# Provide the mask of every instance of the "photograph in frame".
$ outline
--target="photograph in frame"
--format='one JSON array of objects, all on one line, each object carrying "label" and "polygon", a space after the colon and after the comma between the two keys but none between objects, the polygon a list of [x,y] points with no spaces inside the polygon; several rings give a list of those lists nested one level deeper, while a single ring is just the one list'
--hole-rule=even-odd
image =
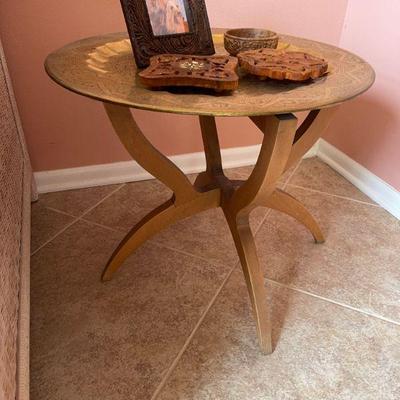
[{"label": "photograph in frame", "polygon": [[216,54],[206,8],[205,0],[120,0],[131,43],[136,64],[138,68],[144,68],[149,66],[151,57],[155,55],[164,54],[207,55]]},{"label": "photograph in frame", "polygon": [[189,25],[188,14],[186,10],[186,0],[146,0],[146,3],[152,29],[154,36],[158,36],[188,33],[190,30]]}]

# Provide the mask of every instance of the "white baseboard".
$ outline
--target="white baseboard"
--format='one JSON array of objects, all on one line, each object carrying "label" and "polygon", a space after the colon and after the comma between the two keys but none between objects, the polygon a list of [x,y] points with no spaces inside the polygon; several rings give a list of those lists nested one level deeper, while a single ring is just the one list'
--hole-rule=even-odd
[{"label": "white baseboard", "polygon": [[400,219],[400,192],[399,192],[374,174],[353,160],[344,153],[321,138],[317,146],[317,156],[364,193],[398,219]]},{"label": "white baseboard", "polygon": [[[75,168],[38,172],[34,174],[39,193],[44,193],[130,182],[145,180],[154,178],[134,161],[127,161],[114,163]],[[321,138],[317,143],[303,158],[317,156],[390,213],[400,220],[400,193],[382,180],[339,150]],[[260,145],[222,149],[222,156],[224,168],[233,168],[243,166],[254,165],[258,157]],[[203,152],[199,152],[168,157],[185,173],[196,173],[205,170],[205,160]]]},{"label": "white baseboard", "polygon": [[[127,161],[98,165],[94,165],[83,167],[37,172],[34,173],[37,188],[39,193],[45,193],[107,185],[145,180],[154,178],[150,174],[143,169],[134,161]],[[244,166],[254,165],[258,157],[261,145],[254,145],[254,146],[230,148],[221,150],[224,168],[232,168]],[[172,156],[168,158],[173,162],[186,174],[199,172],[205,170],[205,158],[202,152]],[[311,157],[316,155],[316,149],[312,148],[304,157]]]},{"label": "white baseboard", "polygon": [[316,156],[318,155],[319,141],[303,156],[303,159],[311,158]]},{"label": "white baseboard", "polygon": [[[37,172],[34,175],[39,193],[44,193],[91,187],[152,179],[152,176],[134,161],[126,161],[107,164],[96,165],[74,168]],[[254,146],[242,147],[226,149],[222,150],[222,155],[225,168],[232,168],[241,166],[252,165],[257,158],[260,148],[259,144]],[[169,157],[184,173],[196,173],[205,169],[205,158],[203,152],[199,152],[173,156]]]},{"label": "white baseboard", "polygon": [[[114,163],[75,168],[38,172],[34,174],[39,193],[44,193],[130,182],[145,180],[154,178],[134,161],[127,161]],[[321,159],[372,199],[400,220],[400,193],[362,166],[350,158],[345,154],[321,138],[317,143],[303,158],[317,156]],[[260,145],[222,149],[222,156],[224,168],[233,168],[243,166],[254,165],[258,157]],[[199,152],[168,157],[185,173],[196,173],[205,170],[205,160],[203,152]]]}]

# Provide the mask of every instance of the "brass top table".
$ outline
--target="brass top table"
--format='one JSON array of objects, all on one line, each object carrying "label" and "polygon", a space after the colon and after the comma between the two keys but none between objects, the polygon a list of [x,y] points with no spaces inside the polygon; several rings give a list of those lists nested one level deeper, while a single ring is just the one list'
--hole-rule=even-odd
[{"label": "brass top table", "polygon": [[[264,353],[272,352],[269,312],[267,305],[262,271],[259,265],[254,240],[249,225],[249,213],[258,206],[273,208],[292,216],[309,229],[318,244],[325,240],[316,221],[300,202],[287,193],[277,188],[277,182],[283,173],[302,158],[318,139],[328,124],[337,105],[361,94],[373,84],[375,75],[370,65],[356,55],[330,45],[289,36],[281,36],[281,46],[296,50],[300,49],[327,59],[330,66],[329,75],[307,84],[263,82],[245,76],[241,81],[239,89],[230,96],[212,95],[197,91],[178,94],[167,91],[151,91],[140,85],[130,43],[125,33],[116,33],[80,40],[50,54],[45,63],[46,71],[52,79],[62,86],[79,94],[101,101],[119,138],[130,154],[141,166],[171,189],[174,194],[172,198],[145,216],[128,234],[115,251],[105,269],[102,279],[108,281],[130,254],[156,233],[177,221],[211,208],[218,207],[222,208],[231,231],[242,265],[254,313],[260,345]],[[194,184],[166,157],[153,147],[140,130],[130,111],[130,107],[153,111],[199,115],[206,158],[206,171],[199,174]],[[231,181],[224,175],[215,120],[216,116],[248,116],[264,135],[259,157],[253,171],[247,181]],[[310,110],[304,122],[297,129],[297,118],[291,113]],[[221,34],[215,34],[214,39],[218,53],[224,53]]]}]

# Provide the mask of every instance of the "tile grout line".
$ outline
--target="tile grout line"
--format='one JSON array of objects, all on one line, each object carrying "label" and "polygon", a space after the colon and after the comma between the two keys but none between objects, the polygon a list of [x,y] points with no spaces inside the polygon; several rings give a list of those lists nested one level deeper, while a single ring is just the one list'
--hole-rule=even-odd
[{"label": "tile grout line", "polygon": [[76,219],[79,219],[89,224],[103,228],[118,233],[126,234],[127,233],[123,229],[113,228],[109,226],[95,222],[85,218],[84,217],[83,215],[80,217],[74,215],[54,208],[53,207],[43,206],[46,208],[55,212],[59,213],[72,217]]},{"label": "tile grout line", "polygon": [[67,224],[67,225],[46,241],[36,249],[35,250],[31,252],[30,257],[32,257],[42,249],[50,243],[60,235],[73,225],[79,220],[77,217],[76,219]]},{"label": "tile grout line", "polygon": [[83,221],[89,223],[87,224],[91,224],[108,229],[114,231],[114,232],[122,234],[127,235],[131,228],[127,229],[125,229],[117,227],[113,227],[96,222],[86,219],[83,215],[82,220]]},{"label": "tile grout line", "polygon": [[301,163],[302,163],[303,160],[300,160],[297,165],[292,172],[286,181],[283,186],[284,189],[289,185],[291,180],[299,168]]},{"label": "tile grout line", "polygon": [[335,197],[337,198],[355,202],[366,205],[378,208],[383,208],[377,204],[370,203],[352,198],[344,196],[334,194],[327,192],[322,191],[301,186],[293,184],[288,183],[288,186],[301,189],[320,194]]},{"label": "tile grout line", "polygon": [[[150,238],[147,242],[152,244],[160,248],[168,249],[168,250],[176,252],[189,257],[195,258],[202,261],[207,262],[207,263],[212,265],[218,267],[224,266],[225,264],[216,260],[210,260],[204,257],[179,249],[160,243]],[[238,261],[236,259],[235,264],[236,267]]]},{"label": "tile grout line", "polygon": [[[31,253],[31,257],[35,255],[39,251],[50,243],[60,235],[73,225],[79,221],[82,220],[86,221],[83,217],[93,210],[95,208],[112,195],[122,188],[125,184],[122,184],[99,201],[94,205],[86,210],[82,215],[78,217],[73,217],[76,219],[67,224],[67,225],[48,240]],[[70,215],[64,212],[60,212],[59,210],[51,208],[44,206],[45,208],[52,209],[52,211],[56,211],[67,215]]]},{"label": "tile grout line", "polygon": [[100,200],[90,207],[77,218],[80,219],[81,219],[98,206],[107,199],[117,192],[123,187],[125,186],[125,184],[121,184],[116,188],[105,196]]},{"label": "tile grout line", "polygon": [[60,210],[57,209],[50,206],[46,206],[44,205],[43,207],[54,212],[64,215],[74,218],[74,219],[79,218],[79,216],[71,214],[67,212]]},{"label": "tile grout line", "polygon": [[234,266],[227,274],[221,285],[210,301],[205,310],[196,324],[189,336],[173,361],[154,392],[150,400],[156,400],[159,395],[163,389],[169,378],[175,369],[181,358],[191,342],[193,338],[202,324],[208,313],[214,304],[216,300],[234,271],[237,266],[237,262]]},{"label": "tile grout line", "polygon": [[81,218],[81,221],[87,223],[87,224],[99,227],[113,232],[115,233],[124,234],[126,235],[127,233],[122,230],[121,230],[107,226],[84,218]]},{"label": "tile grout line", "polygon": [[307,291],[296,287],[291,285],[287,285],[265,277],[265,280],[277,286],[292,290],[317,299],[351,310],[370,317],[378,319],[385,322],[393,324],[400,327],[400,322],[379,315],[371,312],[365,311],[347,304],[339,302],[335,300],[324,297]]}]

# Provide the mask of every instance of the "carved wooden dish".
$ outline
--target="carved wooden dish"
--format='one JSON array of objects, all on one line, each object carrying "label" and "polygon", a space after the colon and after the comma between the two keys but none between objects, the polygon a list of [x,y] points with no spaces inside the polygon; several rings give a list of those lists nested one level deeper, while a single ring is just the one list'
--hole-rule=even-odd
[{"label": "carved wooden dish", "polygon": [[268,78],[278,80],[303,81],[319,78],[327,73],[328,69],[328,64],[325,60],[300,51],[289,51],[268,49],[263,49],[243,52],[238,54],[240,66],[247,72],[262,78]]},{"label": "carved wooden dish", "polygon": [[228,56],[191,56],[171,54],[163,54],[151,58],[149,67],[143,71],[139,73],[140,80],[146,86],[153,88],[172,86],[184,86],[199,87],[211,89],[218,91],[232,91],[238,88],[239,80],[237,73],[238,61],[236,58]]},{"label": "carved wooden dish", "polygon": [[231,29],[224,33],[224,46],[226,50],[230,55],[235,56],[239,53],[245,51],[254,50],[262,48],[268,48],[277,49],[279,37],[276,33],[269,30],[248,28],[243,28],[239,29]]}]

